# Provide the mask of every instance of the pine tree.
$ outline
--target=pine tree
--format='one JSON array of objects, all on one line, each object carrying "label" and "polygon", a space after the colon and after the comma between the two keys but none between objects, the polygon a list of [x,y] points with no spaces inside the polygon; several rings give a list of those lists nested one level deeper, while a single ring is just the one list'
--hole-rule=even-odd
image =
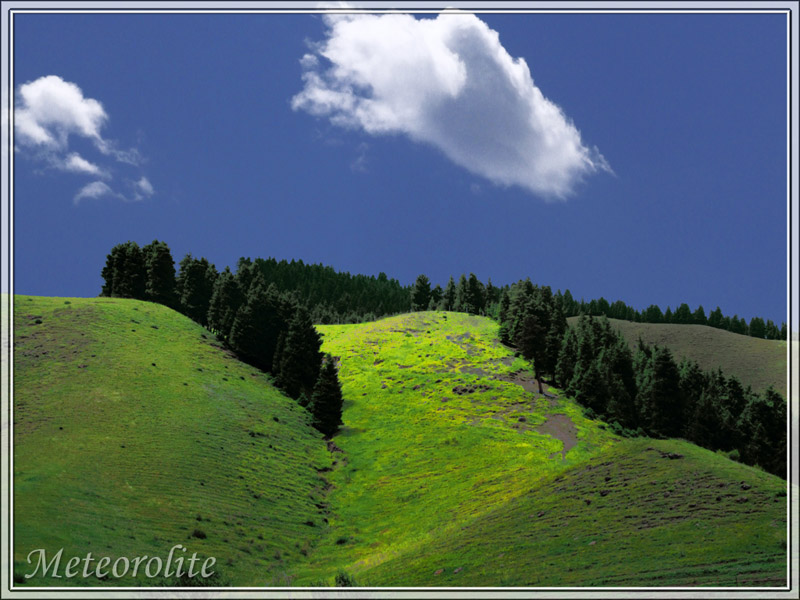
[{"label": "pine tree", "polygon": [[178,288],[181,294],[180,299],[180,308],[182,313],[204,326],[207,324],[207,317],[214,284],[218,275],[215,267],[204,258],[194,259],[188,254],[180,263],[181,268],[178,278]]},{"label": "pine tree", "polygon": [[753,317],[749,324],[749,336],[764,339],[767,334],[767,330],[766,325],[763,319],[759,317]]},{"label": "pine tree", "polygon": [[693,322],[692,315],[690,308],[687,303],[682,303],[676,310],[673,317],[672,322],[680,324],[690,324]]},{"label": "pine tree", "polygon": [[277,384],[291,397],[297,399],[302,392],[311,395],[318,376],[322,358],[320,337],[315,329],[308,313],[301,305],[297,309],[288,329],[277,375]]},{"label": "pine tree", "polygon": [[484,314],[486,303],[486,293],[484,285],[478,279],[474,273],[470,273],[467,285],[467,296],[465,301],[466,311],[471,314]]},{"label": "pine tree", "polygon": [[145,293],[148,300],[172,307],[176,306],[175,283],[176,274],[175,265],[168,244],[155,240],[142,249],[145,265],[146,274]]},{"label": "pine tree", "polygon": [[707,320],[703,306],[699,305],[698,307],[692,315],[692,323],[700,325],[707,325]]},{"label": "pine tree", "polygon": [[456,296],[456,285],[452,276],[451,276],[445,288],[439,309],[446,311],[451,311],[455,310]]},{"label": "pine tree", "polygon": [[684,402],[684,408],[686,417],[683,434],[688,437],[693,417],[696,411],[707,384],[705,376],[696,362],[684,359],[679,366],[679,383],[680,393]]},{"label": "pine tree", "polygon": [[637,403],[640,407],[643,420],[646,427],[651,432],[669,437],[680,436],[685,418],[682,398],[680,393],[679,378],[679,373],[670,351],[666,348],[656,347],[647,366],[649,372],[645,378],[643,383],[638,386],[639,399]]},{"label": "pine tree", "polygon": [[664,316],[659,307],[655,304],[651,304],[644,312],[643,318],[645,323],[660,323],[664,320]]},{"label": "pine tree", "polygon": [[428,309],[431,296],[431,289],[430,282],[427,276],[421,273],[417,278],[411,292],[411,307],[412,311],[423,311]]},{"label": "pine tree", "polygon": [[543,367],[543,371],[555,377],[556,369],[562,344],[567,327],[567,321],[560,307],[553,304],[549,311],[550,325],[545,338],[545,347]]},{"label": "pine tree", "polygon": [[453,307],[453,310],[459,312],[469,312],[469,295],[466,274],[461,274],[459,281],[455,289],[455,299]]},{"label": "pine tree", "polygon": [[336,366],[331,356],[327,355],[324,363],[319,372],[318,378],[315,384],[309,405],[309,409],[313,416],[313,426],[327,436],[332,436],[342,423],[342,409],[343,401],[341,387],[338,379]]},{"label": "pine tree", "polygon": [[117,258],[117,253],[120,251],[121,245],[115,245],[107,256],[105,265],[101,271],[101,276],[104,281],[101,288],[100,297],[109,297],[113,296],[113,289],[115,265]]},{"label": "pine tree", "polygon": [[[578,358],[578,342],[575,330],[570,328],[563,338],[556,367],[555,378],[556,384],[566,388],[573,378]],[[575,391],[566,390],[569,395],[573,395]]]},{"label": "pine tree", "polygon": [[722,324],[723,316],[722,311],[718,305],[715,310],[710,313],[708,319],[707,324],[712,327],[717,328],[722,328]]},{"label": "pine tree", "polygon": [[[283,314],[282,302],[274,286],[267,287],[260,273],[251,286],[246,298],[236,312],[230,328],[229,344],[245,361],[266,371],[275,371],[274,357],[281,333],[286,331],[288,324]],[[223,325],[227,316],[221,316]]]},{"label": "pine tree", "polygon": [[221,339],[226,340],[230,337],[232,327],[238,311],[244,300],[236,279],[227,266],[224,271],[220,274],[214,284],[207,320],[209,329],[216,331]]},{"label": "pine tree", "polygon": [[781,477],[785,477],[787,440],[786,435],[786,402],[783,397],[770,387],[763,396],[752,395],[740,418],[740,428],[748,433],[740,451],[743,462],[753,465],[757,464],[766,470]]},{"label": "pine tree", "polygon": [[145,283],[146,277],[144,257],[141,250],[136,242],[131,241],[115,246],[108,257],[106,266],[101,273],[106,281],[101,294],[116,297],[126,298],[145,299]]},{"label": "pine tree", "polygon": [[431,291],[430,295],[430,299],[428,305],[428,310],[438,310],[443,297],[443,291],[440,285],[437,284]]},{"label": "pine tree", "polygon": [[543,316],[544,309],[539,305],[531,307],[522,319],[519,332],[513,341],[525,360],[533,362],[534,371],[539,387],[539,393],[543,393],[541,379],[544,365],[546,361],[546,342],[545,338],[548,324]]}]

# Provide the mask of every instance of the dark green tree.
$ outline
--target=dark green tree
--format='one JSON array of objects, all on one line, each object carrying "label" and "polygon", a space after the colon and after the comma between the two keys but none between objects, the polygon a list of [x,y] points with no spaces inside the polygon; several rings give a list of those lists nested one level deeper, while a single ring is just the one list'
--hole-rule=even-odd
[{"label": "dark green tree", "polygon": [[783,397],[770,387],[763,396],[757,395],[752,395],[740,419],[740,430],[748,432],[740,451],[743,462],[753,465],[758,465],[773,474],[785,477],[786,471],[787,439],[786,434],[787,414],[786,402]]},{"label": "dark green tree", "polygon": [[229,338],[229,344],[243,360],[266,371],[275,372],[276,365],[273,361],[281,334],[289,328],[285,311],[282,305],[283,301],[273,285],[267,286],[262,275],[258,274],[253,280],[246,297],[236,312],[231,327]]},{"label": "dark green tree", "polygon": [[453,306],[453,310],[459,312],[466,312],[464,308],[466,300],[467,290],[467,280],[465,274],[461,274],[455,288],[455,298]]},{"label": "dark green tree", "polygon": [[685,417],[683,403],[680,392],[680,381],[678,369],[670,351],[663,347],[656,347],[649,362],[648,368],[651,372],[644,380],[648,383],[639,386],[638,392],[639,396],[638,404],[641,408],[642,416],[645,426],[650,432],[669,437],[675,437],[681,434]]},{"label": "dark green tree", "polygon": [[452,276],[451,276],[445,288],[440,305],[440,310],[449,311],[455,310],[456,298],[456,285]]},{"label": "dark green tree", "polygon": [[321,338],[314,327],[307,310],[299,305],[289,326],[280,359],[276,382],[290,397],[297,399],[301,393],[311,396],[318,376],[322,358],[321,347]]},{"label": "dark green tree", "polygon": [[431,289],[430,282],[427,276],[421,273],[417,278],[411,292],[411,307],[413,311],[423,311],[428,309],[431,295]]},{"label": "dark green tree", "polygon": [[692,315],[692,323],[700,325],[707,325],[707,320],[703,306],[699,305]]},{"label": "dark green tree", "polygon": [[[573,378],[578,358],[578,343],[577,336],[574,329],[570,328],[564,335],[556,367],[555,378],[556,384],[566,388]],[[567,390],[571,395],[575,392]]]},{"label": "dark green tree", "polygon": [[749,324],[749,336],[764,339],[767,334],[767,328],[765,323],[763,319],[759,317],[753,317]]},{"label": "dark green tree", "polygon": [[716,309],[709,314],[707,324],[712,327],[717,328],[722,328],[723,313],[718,305]]},{"label": "dark green tree", "polygon": [[313,426],[328,437],[332,436],[338,429],[342,423],[342,412],[343,398],[335,364],[331,356],[327,355],[321,368],[311,396],[309,409],[313,416]]},{"label": "dark green tree", "polygon": [[101,292],[101,296],[105,296],[126,298],[145,299],[145,293],[146,275],[144,258],[141,250],[137,243],[130,241],[114,246],[107,257],[106,264],[101,272],[104,282]]},{"label": "dark green tree", "polygon": [[443,296],[443,291],[440,285],[437,284],[431,291],[430,298],[428,306],[428,310],[438,310]]},{"label": "dark green tree", "polygon": [[693,322],[692,313],[688,304],[682,303],[676,310],[673,317],[672,322],[680,324],[690,324]]},{"label": "dark green tree", "polygon": [[216,268],[204,258],[196,259],[187,254],[181,262],[176,286],[180,293],[180,311],[202,325],[206,326],[209,307],[217,274]]},{"label": "dark green tree", "polygon": [[221,339],[225,340],[229,339],[235,318],[244,300],[244,296],[241,291],[235,277],[227,266],[219,275],[214,283],[207,320],[209,329],[216,332]]},{"label": "dark green tree", "polygon": [[663,314],[659,306],[653,304],[648,307],[645,311],[643,317],[645,322],[650,323],[659,323],[663,322]]},{"label": "dark green tree", "polygon": [[172,307],[176,306],[175,282],[176,278],[175,264],[168,245],[164,242],[155,240],[142,249],[144,259],[146,275],[145,288],[145,296],[148,300]]}]

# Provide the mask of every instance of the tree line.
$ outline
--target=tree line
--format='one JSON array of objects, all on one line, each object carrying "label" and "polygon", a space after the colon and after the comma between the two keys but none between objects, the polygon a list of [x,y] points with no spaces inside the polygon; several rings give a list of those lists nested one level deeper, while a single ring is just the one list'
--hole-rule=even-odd
[{"label": "tree line", "polygon": [[[576,302],[568,291],[562,293],[524,281],[500,287],[482,283],[473,273],[450,279],[443,289],[421,274],[412,286],[405,287],[382,273],[376,278],[339,273],[328,267],[268,259],[239,259],[235,274],[227,266],[221,273],[206,259],[187,255],[180,261],[178,274],[167,244],[157,241],[141,248],[133,241],[114,246],[102,271],[102,296],[137,298],[169,305],[212,331],[243,360],[273,375],[278,386],[312,412],[316,427],[330,436],[341,423],[341,391],[332,357],[324,357],[314,323],[356,322],[411,310],[444,310],[486,315],[500,321],[500,338],[531,362],[539,382],[545,376],[617,431],[624,434],[681,437],[713,450],[721,450],[748,464],[756,464],[782,477],[786,448],[785,423],[786,401],[772,389],[760,395],[720,371],[704,372],[690,360],[677,364],[668,349],[641,343],[633,353],[620,334],[613,330],[605,317],[648,322],[695,323],[725,328],[727,323],[737,333],[756,335],[764,323],[764,337],[775,337],[775,324],[754,318],[748,326],[743,319],[723,317],[718,307],[706,318],[702,306],[692,312],[686,304],[664,314],[654,305],[639,313],[621,302]],[[568,327],[566,318],[582,315],[575,327]]]},{"label": "tree line", "polygon": [[787,327],[784,321],[779,328],[772,320],[765,320],[760,317],[754,317],[748,322],[738,315],[726,316],[718,306],[707,315],[703,306],[699,305],[693,312],[687,303],[680,304],[674,311],[668,306],[663,313],[660,307],[654,304],[639,312],[620,300],[610,303],[603,297],[589,302],[575,300],[567,289],[563,295],[563,306],[567,317],[576,316],[583,314],[646,323],[663,323],[704,325],[762,339],[787,340]]},{"label": "tree line", "polygon": [[315,328],[307,306],[299,300],[297,292],[280,291],[275,284],[266,279],[258,263],[241,258],[234,274],[227,266],[221,273],[205,258],[196,258],[188,254],[180,261],[178,274],[167,243],[156,240],[143,247],[131,241],[113,247],[101,272],[103,280],[100,296],[130,298],[152,301],[174,308],[211,331],[242,360],[273,375],[276,385],[311,412],[313,425],[327,436],[333,435],[341,424],[342,404],[341,388],[333,358],[321,352],[321,339]]},{"label": "tree line", "polygon": [[677,364],[668,348],[646,345],[640,339],[635,352],[631,351],[623,336],[611,326],[606,317],[581,316],[574,327],[567,327],[563,296],[552,294],[549,288],[534,286],[527,280],[513,285],[501,298],[500,334],[503,341],[514,346],[523,357],[532,361],[537,378],[545,376],[586,408],[590,417],[602,418],[619,434],[683,438],[708,449],[725,452],[730,457],[750,465],[757,465],[778,476],[785,477],[786,453],[786,400],[771,387],[760,395],[749,387],[745,389],[735,376],[727,377],[720,371],[703,371],[696,362],[685,359]]},{"label": "tree line", "polygon": [[[701,304],[693,312],[687,303],[683,303],[673,312],[669,306],[663,313],[657,305],[651,305],[640,312],[621,301],[610,303],[604,298],[588,302],[575,300],[568,289],[563,293],[559,290],[552,295],[558,299],[565,317],[573,317],[583,315],[599,316],[642,323],[663,323],[704,325],[762,339],[787,340],[787,327],[784,321],[779,328],[772,320],[754,317],[748,322],[736,314],[732,317],[724,315],[718,306],[707,315]],[[484,315],[499,319],[500,302],[504,293],[508,294],[511,286],[507,285],[498,287],[493,285],[490,278],[485,286],[472,272],[468,278],[462,274],[457,285],[451,276],[445,290],[438,285],[432,288],[429,278],[425,274],[420,274],[411,288],[411,310],[450,310]]]}]

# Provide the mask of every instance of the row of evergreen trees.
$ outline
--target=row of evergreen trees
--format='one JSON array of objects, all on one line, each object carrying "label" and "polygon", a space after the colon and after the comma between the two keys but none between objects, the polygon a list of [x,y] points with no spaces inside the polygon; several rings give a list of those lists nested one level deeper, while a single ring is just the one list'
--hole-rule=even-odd
[{"label": "row of evergreen trees", "polygon": [[552,294],[549,288],[534,286],[526,279],[502,291],[499,310],[501,340],[514,346],[523,357],[532,361],[537,379],[545,376],[619,433],[684,438],[706,448],[722,451],[747,464],[756,465],[785,478],[786,452],[786,401],[772,388],[761,394],[745,389],[736,377],[726,377],[721,371],[703,372],[695,361],[684,360],[678,365],[667,348],[646,345],[640,341],[636,352],[632,352],[622,335],[613,329],[605,316],[598,318],[582,315],[574,327],[567,327],[563,296]]},{"label": "row of evergreen trees", "polygon": [[279,292],[274,283],[268,283],[258,264],[244,259],[240,260],[235,274],[227,267],[220,273],[206,258],[195,258],[187,254],[181,261],[177,276],[169,248],[164,242],[156,241],[142,248],[130,241],[113,248],[101,273],[104,281],[100,296],[131,298],[154,301],[174,308],[209,329],[244,361],[273,375],[278,386],[312,413],[314,426],[327,435],[332,435],[341,424],[342,396],[334,360],[329,356],[323,357],[320,339],[305,305],[298,301],[297,293]]},{"label": "row of evergreen trees", "polygon": [[437,310],[463,312],[473,314],[490,315],[495,313],[500,297],[501,289],[493,285],[490,278],[486,286],[472,273],[467,277],[464,273],[460,277],[457,285],[452,276],[443,290],[439,284],[432,288],[430,281],[427,276],[423,274],[419,275],[411,288],[411,311]]},{"label": "row of evergreen trees", "polygon": [[562,304],[567,317],[576,316],[583,314],[646,323],[665,323],[706,325],[740,334],[763,339],[787,339],[787,327],[784,321],[779,328],[772,320],[765,320],[760,317],[754,317],[748,322],[736,314],[732,317],[724,315],[718,306],[707,315],[701,304],[693,312],[687,303],[683,303],[673,312],[669,306],[663,313],[658,305],[651,305],[642,311],[638,311],[619,300],[610,304],[604,297],[588,302],[575,300],[568,289],[563,294]]}]

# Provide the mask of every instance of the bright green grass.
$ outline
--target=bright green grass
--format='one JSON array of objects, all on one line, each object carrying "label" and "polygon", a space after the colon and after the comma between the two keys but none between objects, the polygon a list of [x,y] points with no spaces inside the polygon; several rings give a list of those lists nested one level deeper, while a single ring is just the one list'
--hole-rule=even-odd
[{"label": "bright green grass", "polygon": [[[785,569],[785,482],[681,441],[622,440],[587,418],[572,400],[536,398],[518,385],[497,379],[527,366],[497,341],[497,325],[490,320],[457,313],[416,313],[361,325],[321,326],[325,349],[339,358],[345,401],[344,426],[333,442],[344,452],[327,453],[320,435],[308,426],[308,413],[274,390],[265,376],[230,357],[205,329],[162,306],[123,299],[15,298],[15,574],[26,573],[25,555],[33,548],[65,549],[65,555],[164,556],[176,542],[217,561],[231,585],[329,585],[340,569],[352,574],[361,586],[778,585]],[[555,413],[568,416],[576,426],[578,443],[561,459],[561,441],[536,432],[536,426]],[[457,396],[454,387],[480,384],[489,388]],[[682,460],[662,459],[660,451],[680,452]],[[206,539],[190,537],[195,528],[206,532]],[[27,586],[70,582],[34,580]]]},{"label": "bright green grass", "polygon": [[[216,557],[218,570],[235,586],[289,584],[289,565],[303,560],[324,526],[324,481],[317,472],[332,462],[319,433],[309,426],[309,413],[274,389],[263,374],[232,358],[205,329],[166,307],[134,300],[15,297],[14,410],[14,570],[16,577],[33,570],[24,560],[31,550],[44,547],[50,556],[63,547],[65,559],[72,556],[165,556],[174,544],[183,544],[190,553]],[[97,579],[68,581],[34,578],[25,585],[98,585]],[[105,584],[131,584],[131,580],[111,580]],[[196,528],[206,534],[206,538],[191,537]]]},{"label": "bright green grass", "polygon": [[[457,313],[426,313],[398,316],[368,324],[318,327],[324,335],[324,349],[341,359],[340,374],[345,398],[344,427],[334,441],[342,450],[329,477],[332,483],[330,529],[311,555],[310,562],[299,567],[298,584],[330,583],[338,570],[350,572],[361,586],[502,586],[735,584],[735,573],[752,570],[761,578],[780,578],[785,546],[785,485],[781,480],[680,441],[621,440],[582,416],[580,408],[571,400],[536,399],[517,385],[493,378],[525,365],[497,341],[497,325],[490,320]],[[561,442],[532,429],[550,414],[567,414],[577,427],[578,444],[561,460]],[[459,396],[452,391],[455,385],[484,384],[492,389]],[[747,503],[737,504],[736,486],[745,478],[752,486]],[[649,446],[681,452],[685,459],[667,460]]]},{"label": "bright green grass", "polygon": [[[703,370],[713,370],[721,368],[727,376],[736,375],[745,386],[750,385],[757,392],[761,393],[771,385],[786,397],[787,383],[787,341],[759,339],[701,325],[663,324],[638,323],[609,318],[610,324],[621,332],[631,348],[635,350],[639,336],[646,343],[669,347],[677,361],[686,357],[697,362]],[[578,317],[571,317],[568,322],[573,325]]]}]

